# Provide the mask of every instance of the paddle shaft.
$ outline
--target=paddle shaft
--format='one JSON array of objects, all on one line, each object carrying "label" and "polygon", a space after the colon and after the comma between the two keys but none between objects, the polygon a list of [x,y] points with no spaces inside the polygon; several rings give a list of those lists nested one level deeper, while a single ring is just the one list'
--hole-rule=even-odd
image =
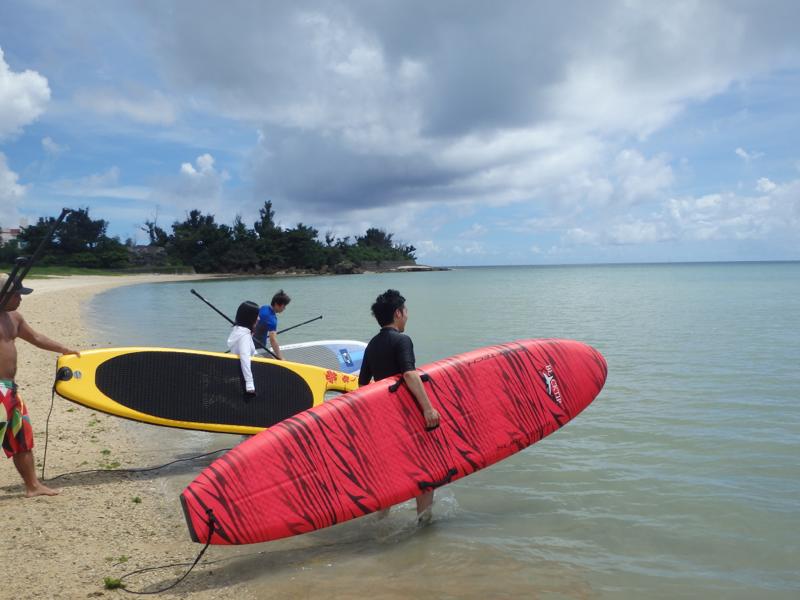
[{"label": "paddle shaft", "polygon": [[321,316],[316,317],[295,325],[289,327],[276,332],[276,335],[279,334],[283,333],[301,326],[323,318],[322,314]]},{"label": "paddle shaft", "polygon": [[[204,298],[195,290],[191,288],[190,292],[201,300],[221,316],[227,320],[231,325],[235,325],[235,322]],[[254,338],[253,340],[256,345],[261,348],[267,351],[271,355],[275,358],[277,357],[273,352],[257,340]]]},{"label": "paddle shaft", "polygon": [[0,292],[0,311],[4,308],[13,291],[10,286],[21,286],[24,278],[42,253],[45,247],[52,238],[56,230],[70,212],[73,212],[72,209],[63,208],[60,215],[53,224],[47,234],[42,240],[32,256],[27,258],[23,257],[18,257],[13,268]]}]

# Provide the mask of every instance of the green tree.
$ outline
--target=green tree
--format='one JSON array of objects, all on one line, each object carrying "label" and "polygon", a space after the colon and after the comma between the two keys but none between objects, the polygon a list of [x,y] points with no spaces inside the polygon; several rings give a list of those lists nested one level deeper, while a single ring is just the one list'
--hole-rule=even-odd
[{"label": "green tree", "polygon": [[359,247],[381,250],[390,250],[393,248],[392,241],[393,234],[387,233],[381,229],[375,228],[368,228],[364,236],[358,236],[356,242]]},{"label": "green tree", "polygon": [[254,229],[257,236],[256,251],[259,258],[259,265],[264,270],[270,270],[287,265],[284,254],[284,235],[282,231],[275,223],[274,218],[275,214],[271,201],[266,201],[259,211],[260,219],[254,223]]},{"label": "green tree", "polygon": [[223,266],[226,271],[230,271],[247,272],[257,270],[260,262],[259,256],[257,250],[258,242],[258,238],[255,231],[248,229],[242,221],[241,217],[237,215],[234,222],[231,232],[232,244],[221,260]]},{"label": "green tree", "polygon": [[[108,222],[101,219],[97,220],[91,219],[88,207],[72,211],[57,229],[43,251],[41,264],[57,264],[93,268],[122,268],[129,265],[129,253],[118,238],[109,238],[106,234]],[[19,237],[23,244],[23,251],[32,252],[48,234],[56,220],[51,217],[37,219],[37,223],[22,230]]]},{"label": "green tree", "polygon": [[170,237],[162,228],[158,227],[155,221],[146,220],[144,225],[140,228],[148,234],[149,244],[153,246],[165,247],[170,242]]},{"label": "green tree", "polygon": [[320,269],[325,263],[325,253],[322,245],[317,239],[318,231],[299,222],[296,227],[285,231],[284,236],[285,241],[284,248],[285,265],[300,268],[313,269]]},{"label": "green tree", "polygon": [[174,223],[170,249],[172,254],[181,260],[184,264],[191,265],[199,272],[209,272],[222,271],[222,263],[221,259],[228,251],[232,245],[231,227],[216,224],[213,215],[203,215],[199,210],[192,210],[185,221]]}]

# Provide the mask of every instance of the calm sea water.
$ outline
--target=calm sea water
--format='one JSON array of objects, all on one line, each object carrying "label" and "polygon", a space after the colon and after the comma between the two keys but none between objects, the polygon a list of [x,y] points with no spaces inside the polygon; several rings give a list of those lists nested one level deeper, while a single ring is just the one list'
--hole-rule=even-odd
[{"label": "calm sea water", "polygon": [[[229,326],[189,292],[192,287],[231,316],[244,298],[264,303],[281,287],[294,298],[280,321],[281,328],[323,314],[323,319],[281,336],[284,343],[326,338],[368,339],[377,330],[368,308],[375,295],[392,286],[406,295],[410,316],[407,332],[413,337],[419,364],[489,344],[533,336],[581,339],[599,349],[608,360],[609,376],[603,392],[588,409],[559,432],[507,460],[438,491],[433,525],[416,530],[412,502],[398,507],[383,521],[370,516],[298,538],[236,549],[214,548],[213,558],[235,557],[214,567],[229,570],[264,597],[489,598],[798,598],[800,587],[800,263],[717,264],[467,268],[444,272],[198,282],[134,286],[113,290],[96,297],[88,308],[99,345],[155,345],[223,350]],[[238,438],[172,430],[131,424],[163,459],[238,442]],[[168,476],[167,492],[176,495],[195,473]]]}]

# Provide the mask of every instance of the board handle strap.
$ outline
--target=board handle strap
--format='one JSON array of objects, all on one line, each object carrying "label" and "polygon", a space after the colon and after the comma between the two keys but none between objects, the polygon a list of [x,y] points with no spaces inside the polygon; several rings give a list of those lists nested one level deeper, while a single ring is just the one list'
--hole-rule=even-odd
[{"label": "board handle strap", "polygon": [[457,473],[458,472],[457,468],[453,467],[448,470],[448,471],[444,478],[439,480],[430,482],[426,481],[422,481],[418,482],[418,485],[421,490],[425,491],[429,489],[434,489],[442,486],[450,482]]}]

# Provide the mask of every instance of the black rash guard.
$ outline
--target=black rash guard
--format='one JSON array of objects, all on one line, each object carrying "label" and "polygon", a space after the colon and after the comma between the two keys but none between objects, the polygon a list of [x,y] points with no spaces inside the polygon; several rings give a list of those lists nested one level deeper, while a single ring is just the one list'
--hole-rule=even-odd
[{"label": "black rash guard", "polygon": [[399,332],[394,327],[383,327],[380,332],[371,339],[365,350],[359,377],[359,386],[367,385],[373,377],[376,381],[392,376],[415,370],[415,359],[412,341],[410,337]]}]

